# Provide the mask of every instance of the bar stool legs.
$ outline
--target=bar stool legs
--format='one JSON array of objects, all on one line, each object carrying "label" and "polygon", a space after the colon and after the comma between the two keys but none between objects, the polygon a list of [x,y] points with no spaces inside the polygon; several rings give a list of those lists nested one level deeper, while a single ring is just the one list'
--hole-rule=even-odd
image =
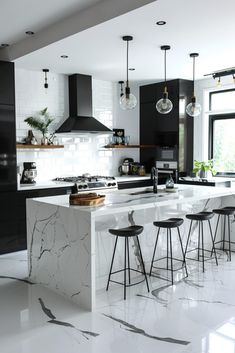
[{"label": "bar stool legs", "polygon": [[[188,274],[185,258],[185,254],[183,248],[182,240],[180,235],[179,226],[183,223],[183,219],[175,218],[171,218],[169,219],[164,221],[160,221],[154,222],[154,225],[158,227],[158,229],[152,257],[149,276],[153,275],[152,274],[153,268],[163,270],[169,270],[171,273],[171,281],[170,279],[172,286],[174,283],[174,271],[179,270],[185,268],[187,278]],[[155,259],[156,251],[159,239],[160,229],[162,228],[166,228],[167,232],[166,233],[166,249],[167,247],[166,255],[165,257],[157,259]],[[179,259],[173,258],[172,235],[171,229],[173,228],[177,228],[177,233],[179,238],[180,246],[182,253],[182,259]],[[154,266],[154,262],[155,262],[166,259],[166,266],[165,268],[159,267]],[[179,261],[182,262],[182,267],[178,269],[174,269],[174,265],[173,260]]]},{"label": "bar stool legs", "polygon": [[[147,289],[149,293],[149,287],[144,263],[141,249],[138,235],[143,231],[143,226],[130,226],[130,227],[119,229],[110,229],[109,232],[116,236],[113,253],[111,263],[106,290],[108,290],[110,282],[113,282],[124,286],[124,301],[126,298],[126,288],[140,283],[144,281],[146,282]],[[129,239],[129,237],[133,237],[136,236],[138,250],[140,258],[140,264],[142,271],[130,267]],[[124,268],[113,272],[113,265],[116,251],[117,243],[119,237],[124,238]],[[135,271],[144,275],[144,279],[136,283],[131,284],[131,271]],[[119,282],[111,279],[111,275],[124,271],[124,278],[123,282]]]},{"label": "bar stool legs", "polygon": [[[231,248],[231,244],[235,244],[235,242],[231,241],[231,237],[230,220],[230,216],[234,216],[235,214],[235,207],[228,207],[230,206],[218,209],[214,209],[213,212],[218,215],[215,233],[214,238],[214,243],[217,244],[222,243],[222,251],[226,251],[225,245],[228,243],[228,261],[231,261],[231,255],[232,251]],[[223,223],[222,228],[223,226],[223,232],[222,239],[218,241],[216,241],[217,233],[220,219],[221,219]],[[227,220],[228,240],[226,240],[226,220]]]},{"label": "bar stool legs", "polygon": [[[211,252],[210,256],[211,258],[213,254],[213,252],[215,257],[216,265],[218,265],[217,255],[216,254],[214,240],[211,227],[210,220],[213,216],[213,212],[201,212],[201,213],[189,215],[186,215],[186,218],[190,219],[191,221],[185,249],[185,258],[187,253],[197,250],[198,251],[197,256],[197,261],[200,261],[200,257],[202,257],[202,261],[203,273],[205,270],[205,252]],[[198,221],[198,247],[194,249],[188,251],[188,244],[189,244],[192,227],[192,222],[194,221]],[[212,243],[212,251],[205,249],[204,244],[204,234],[203,223],[204,221],[208,221],[209,230]],[[190,258],[186,258],[190,260],[194,260],[195,259]]]}]

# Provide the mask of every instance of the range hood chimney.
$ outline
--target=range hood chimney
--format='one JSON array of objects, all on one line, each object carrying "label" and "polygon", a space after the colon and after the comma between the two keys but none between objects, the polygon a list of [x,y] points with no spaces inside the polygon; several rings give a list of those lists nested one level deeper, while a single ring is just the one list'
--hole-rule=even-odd
[{"label": "range hood chimney", "polygon": [[101,123],[96,119],[92,115],[92,77],[87,75],[78,74],[74,74],[69,76],[69,116],[56,131],[56,133],[74,133],[112,133],[114,132]]}]

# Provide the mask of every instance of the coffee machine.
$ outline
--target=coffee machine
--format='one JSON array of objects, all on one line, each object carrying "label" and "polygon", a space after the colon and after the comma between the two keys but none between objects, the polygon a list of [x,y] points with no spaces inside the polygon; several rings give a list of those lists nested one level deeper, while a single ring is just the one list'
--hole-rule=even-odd
[{"label": "coffee machine", "polygon": [[37,182],[33,179],[35,179],[37,175],[36,164],[35,162],[24,162],[23,165],[23,169],[24,167],[22,174],[20,182],[22,184],[33,184]]}]

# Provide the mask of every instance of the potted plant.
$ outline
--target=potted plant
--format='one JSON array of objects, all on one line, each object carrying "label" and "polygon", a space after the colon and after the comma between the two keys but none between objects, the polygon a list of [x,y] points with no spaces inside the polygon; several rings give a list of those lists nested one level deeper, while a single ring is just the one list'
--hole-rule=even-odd
[{"label": "potted plant", "polygon": [[43,145],[47,144],[47,138],[46,134],[48,133],[49,124],[50,125],[54,119],[50,117],[50,116],[47,110],[48,109],[47,107],[42,110],[38,112],[36,116],[31,116],[25,119],[24,121],[32,128],[41,132],[42,134],[41,144]]},{"label": "potted plant", "polygon": [[208,172],[209,172],[213,175],[217,174],[215,173],[217,172],[213,169],[214,165],[214,161],[212,159],[207,161],[202,161],[194,160],[194,167],[193,172],[201,178],[207,178],[208,176]]}]

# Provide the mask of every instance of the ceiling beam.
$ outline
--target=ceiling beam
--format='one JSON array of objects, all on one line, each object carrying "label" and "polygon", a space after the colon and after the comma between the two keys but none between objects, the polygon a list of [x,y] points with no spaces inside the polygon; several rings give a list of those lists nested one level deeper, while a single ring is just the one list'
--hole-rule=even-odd
[{"label": "ceiling beam", "polygon": [[0,59],[2,60],[13,61],[20,57],[21,57],[53,43],[97,25],[148,4],[157,1],[155,0],[104,0],[86,9],[77,12],[71,16],[64,19],[42,30],[31,37],[22,40],[0,51]]}]

